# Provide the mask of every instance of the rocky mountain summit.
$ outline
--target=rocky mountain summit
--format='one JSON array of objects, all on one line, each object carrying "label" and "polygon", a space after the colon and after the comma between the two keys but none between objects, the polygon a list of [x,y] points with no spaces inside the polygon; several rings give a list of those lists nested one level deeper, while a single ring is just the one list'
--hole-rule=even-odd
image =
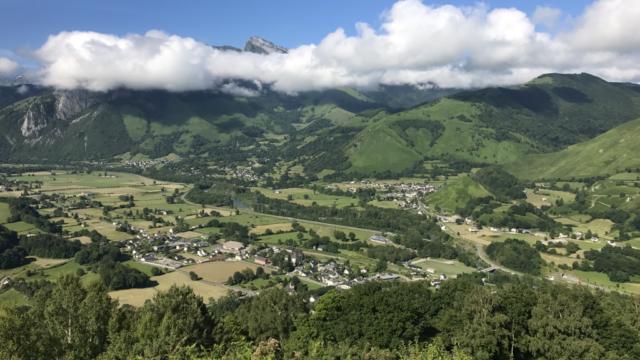
[{"label": "rocky mountain summit", "polygon": [[244,51],[249,52],[260,54],[269,54],[278,53],[283,54],[288,53],[288,49],[284,47],[277,45],[270,41],[260,37],[254,36],[251,36],[245,44]]}]

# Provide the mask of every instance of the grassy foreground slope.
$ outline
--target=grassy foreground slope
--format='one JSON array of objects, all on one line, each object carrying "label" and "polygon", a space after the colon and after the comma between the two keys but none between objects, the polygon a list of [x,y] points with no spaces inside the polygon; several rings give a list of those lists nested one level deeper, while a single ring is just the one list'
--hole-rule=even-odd
[{"label": "grassy foreground slope", "polygon": [[506,165],[506,170],[523,179],[547,179],[579,177],[585,177],[618,173],[628,168],[635,168],[640,167],[640,158],[638,154],[640,150],[640,119],[636,119],[613,129],[593,139],[574,145],[557,152],[546,154],[529,155],[522,159]]}]

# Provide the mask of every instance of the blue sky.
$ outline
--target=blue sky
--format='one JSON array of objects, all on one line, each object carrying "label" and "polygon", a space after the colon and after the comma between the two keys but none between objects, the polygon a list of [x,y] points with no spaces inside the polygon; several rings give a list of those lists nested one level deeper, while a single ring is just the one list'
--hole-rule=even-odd
[{"label": "blue sky", "polygon": [[[218,0],[214,1],[194,0],[175,1],[161,0],[64,0],[60,1],[40,0],[0,0],[0,49],[12,51],[37,48],[45,42],[48,35],[67,30],[95,31],[119,35],[130,33],[143,33],[151,29],[159,29],[171,34],[192,37],[202,42],[242,46],[248,36],[259,35],[290,48],[304,43],[316,43],[327,34],[341,26],[349,33],[354,32],[354,23],[362,21],[377,27],[382,12],[393,4],[393,0],[325,0],[321,1],[295,0]],[[486,0],[485,4],[490,7],[515,7],[530,14],[538,6],[550,6],[562,9],[567,14],[578,15],[590,1],[584,0],[556,1],[544,1]],[[429,4],[475,5],[478,1],[425,1]]]}]

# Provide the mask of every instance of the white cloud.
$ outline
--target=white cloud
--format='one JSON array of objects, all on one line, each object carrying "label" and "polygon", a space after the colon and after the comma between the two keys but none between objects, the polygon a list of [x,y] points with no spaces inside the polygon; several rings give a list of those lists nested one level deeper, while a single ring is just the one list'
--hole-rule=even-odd
[{"label": "white cloud", "polygon": [[540,24],[545,26],[548,28],[553,28],[556,26],[562,15],[562,10],[556,8],[545,6],[538,6],[535,10],[532,17],[532,21],[536,24]]},{"label": "white cloud", "polygon": [[0,75],[10,75],[14,73],[18,69],[19,65],[15,62],[9,59],[4,57],[0,57]]},{"label": "white cloud", "polygon": [[569,39],[577,48],[587,51],[606,51],[626,53],[633,52],[638,53],[640,49],[640,29],[639,25],[640,19],[640,2],[635,0],[601,0],[595,2],[588,7],[576,26],[575,30],[569,34]]},{"label": "white cloud", "polygon": [[482,5],[474,7],[431,6],[418,0],[403,0],[395,3],[385,14],[379,30],[362,23],[356,24],[357,35],[348,36],[343,29],[338,29],[326,36],[320,43],[305,45],[292,49],[286,54],[264,55],[217,50],[194,39],[152,31],[142,35],[117,36],[90,32],[64,32],[53,36],[34,54],[42,62],[41,83],[61,88],[85,88],[98,91],[122,87],[137,89],[157,88],[174,91],[204,89],[216,86],[229,93],[251,95],[256,93],[224,80],[235,79],[263,82],[285,93],[342,86],[373,87],[379,84],[425,83],[431,81],[445,87],[469,87],[520,83],[546,72],[589,72],[615,80],[640,81],[640,36],[636,23],[640,15],[640,0],[597,0],[577,19],[575,27],[557,35],[536,30],[536,24],[554,23],[560,15],[554,8],[539,8],[531,18],[523,12],[513,8],[488,9]]}]

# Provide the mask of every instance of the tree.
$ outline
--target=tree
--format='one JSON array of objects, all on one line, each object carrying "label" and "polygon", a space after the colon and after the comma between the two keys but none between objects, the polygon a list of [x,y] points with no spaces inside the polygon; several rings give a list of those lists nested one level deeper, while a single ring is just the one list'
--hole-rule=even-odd
[{"label": "tree", "polygon": [[388,266],[387,261],[386,261],[383,259],[379,259],[376,264],[375,268],[375,272],[382,272],[386,271]]},{"label": "tree", "polygon": [[347,238],[346,239],[346,234],[342,231],[337,230],[335,231],[334,232],[334,238],[337,240],[341,241],[345,241]]},{"label": "tree", "polygon": [[193,281],[197,281],[201,279],[194,271],[190,271],[189,274],[191,280]]},{"label": "tree", "polygon": [[573,298],[564,288],[558,288],[541,294],[531,313],[531,318],[528,322],[529,329],[528,344],[528,349],[534,357],[546,359],[577,359],[594,360],[601,359],[604,354],[603,347],[594,340],[593,323],[584,313],[584,309],[577,298]]},{"label": "tree", "polygon": [[300,297],[294,295],[292,296],[282,289],[272,288],[262,292],[257,296],[253,297],[248,303],[241,305],[236,313],[237,321],[240,325],[247,336],[254,340],[262,341],[270,338],[281,339],[286,339],[294,327],[294,320],[301,314],[305,312],[305,307],[304,303]]},{"label": "tree", "polygon": [[29,311],[35,318],[39,318],[40,327],[35,331],[41,334],[48,349],[48,358],[94,359],[106,349],[108,332],[108,323],[116,304],[108,295],[102,283],[92,283],[85,290],[77,276],[65,275],[58,282],[51,292],[41,292],[36,295],[34,307]]},{"label": "tree", "polygon": [[490,290],[480,286],[473,286],[466,296],[456,299],[451,307],[444,309],[438,320],[439,327],[452,344],[465,352],[473,355],[474,359],[485,360],[500,358],[507,352],[508,348],[505,326],[508,318],[499,311],[498,297],[492,295]]},{"label": "tree", "polygon": [[134,332],[137,340],[133,350],[133,354],[145,358],[165,358],[179,352],[184,347],[192,346],[196,347],[210,345],[210,331],[212,324],[207,312],[206,307],[201,297],[195,295],[191,288],[184,286],[180,287],[172,286],[168,291],[158,293],[152,300],[147,302],[141,310]]}]

